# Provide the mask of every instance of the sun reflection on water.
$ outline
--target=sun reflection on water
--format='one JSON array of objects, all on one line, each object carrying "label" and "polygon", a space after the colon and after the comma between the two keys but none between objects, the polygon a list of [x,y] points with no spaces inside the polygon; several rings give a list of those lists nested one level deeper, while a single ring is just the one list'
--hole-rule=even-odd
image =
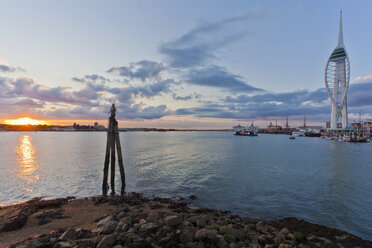
[{"label": "sun reflection on water", "polygon": [[[20,139],[19,143],[16,149],[17,155],[18,155],[17,162],[18,165],[17,176],[25,181],[29,185],[34,183],[38,181],[40,176],[36,174],[36,172],[38,168],[35,158],[35,150],[33,146],[31,141],[31,137],[28,135],[23,135]],[[32,188],[31,190],[29,186],[26,190],[28,192],[32,192]]]}]

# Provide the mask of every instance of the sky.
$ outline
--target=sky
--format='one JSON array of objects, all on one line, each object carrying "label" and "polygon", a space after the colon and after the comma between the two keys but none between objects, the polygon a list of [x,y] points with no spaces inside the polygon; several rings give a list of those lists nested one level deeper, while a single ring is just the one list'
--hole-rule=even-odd
[{"label": "sky", "polygon": [[283,126],[287,115],[291,126],[301,125],[305,116],[309,124],[325,126],[325,122],[330,120],[331,104],[325,89],[324,76],[325,65],[337,42],[339,15],[343,9],[343,23],[344,43],[351,62],[351,74],[348,95],[349,120],[358,119],[360,110],[362,119],[372,118],[372,52],[371,45],[372,1],[264,1],[165,1],[99,1],[91,0],[69,1],[1,1],[0,20],[2,24],[0,36],[0,122],[25,116],[45,120],[52,124],[70,125],[75,122],[83,124],[91,124],[96,121],[105,125],[111,104],[115,102],[120,127],[198,128],[209,129],[230,128],[234,125],[254,123],[262,128],[276,120]]}]

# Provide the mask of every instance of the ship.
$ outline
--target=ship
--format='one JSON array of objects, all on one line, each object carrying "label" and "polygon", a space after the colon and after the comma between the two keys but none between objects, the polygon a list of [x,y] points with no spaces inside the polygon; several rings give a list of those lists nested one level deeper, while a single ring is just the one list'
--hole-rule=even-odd
[{"label": "ship", "polygon": [[297,137],[295,136],[300,137],[305,136],[305,135],[304,131],[300,130],[296,130],[298,131],[293,131],[292,134],[292,136]]},{"label": "ship", "polygon": [[234,135],[243,136],[257,136],[257,128],[252,124],[249,126],[245,127],[240,125],[236,126],[233,127],[233,133]]}]

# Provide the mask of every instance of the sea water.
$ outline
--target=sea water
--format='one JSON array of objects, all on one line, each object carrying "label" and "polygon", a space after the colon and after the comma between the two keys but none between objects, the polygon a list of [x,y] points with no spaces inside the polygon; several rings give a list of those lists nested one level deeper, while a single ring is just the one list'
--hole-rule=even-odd
[{"label": "sea water", "polygon": [[[256,137],[247,137],[233,136],[231,132],[180,132],[120,132],[127,183],[127,191],[141,192],[148,196],[155,195],[171,197],[187,197],[193,194],[199,198],[191,203],[198,207],[207,207],[228,210],[235,214],[268,219],[275,219],[285,217],[295,217],[347,231],[372,241],[372,144],[343,143],[316,138],[298,137],[291,141],[287,135],[268,135],[260,134]],[[31,199],[38,196],[49,198],[69,196],[85,197],[101,194],[102,180],[106,141],[106,132],[0,132],[0,204],[10,204]],[[116,185],[117,193],[120,192],[120,175],[117,169]]]}]

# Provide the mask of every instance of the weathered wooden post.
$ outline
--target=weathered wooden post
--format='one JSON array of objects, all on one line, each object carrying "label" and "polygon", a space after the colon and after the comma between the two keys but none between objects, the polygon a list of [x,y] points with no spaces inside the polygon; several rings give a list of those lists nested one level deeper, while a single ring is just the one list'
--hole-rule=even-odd
[{"label": "weathered wooden post", "polygon": [[[105,154],[104,168],[103,173],[104,171],[102,190],[104,196],[107,196],[108,186],[108,176],[110,155],[111,153],[111,195],[115,195],[115,149],[118,155],[118,161],[121,177],[122,184],[121,191],[121,195],[125,194],[125,173],[123,163],[122,153],[121,148],[119,136],[118,122],[117,122],[115,117],[116,113],[116,109],[114,104],[112,104],[111,111],[111,115],[109,118],[109,122],[107,134],[106,155]],[[115,148],[116,145],[116,150]]]}]

